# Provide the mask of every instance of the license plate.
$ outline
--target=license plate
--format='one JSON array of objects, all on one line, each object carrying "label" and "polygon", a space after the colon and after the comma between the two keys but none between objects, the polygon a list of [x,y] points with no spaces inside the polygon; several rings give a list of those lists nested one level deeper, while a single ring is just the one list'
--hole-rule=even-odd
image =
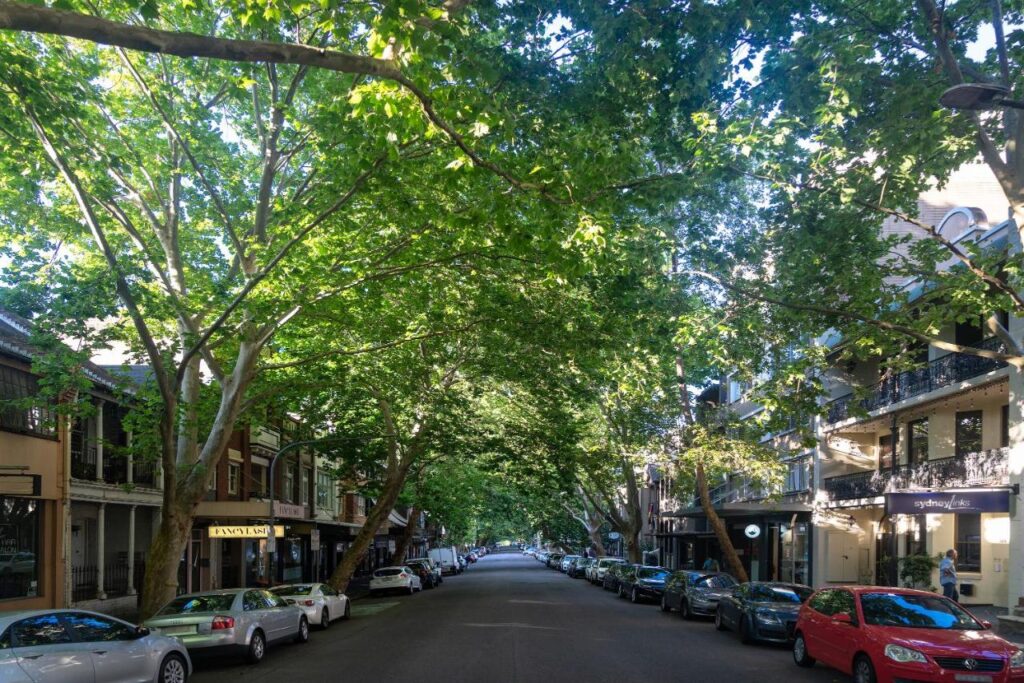
[{"label": "license plate", "polygon": [[160,634],[171,636],[182,635],[195,633],[195,626],[173,626],[160,629]]},{"label": "license plate", "polygon": [[955,681],[961,681],[965,683],[989,683],[993,680],[991,676],[976,674],[955,674]]}]

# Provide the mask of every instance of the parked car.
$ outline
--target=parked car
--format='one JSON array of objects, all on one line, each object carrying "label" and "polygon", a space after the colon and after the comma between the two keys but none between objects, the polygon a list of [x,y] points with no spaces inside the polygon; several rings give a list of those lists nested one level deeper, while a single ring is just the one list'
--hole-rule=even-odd
[{"label": "parked car", "polygon": [[639,565],[624,563],[615,565],[606,572],[603,582],[604,589],[619,593],[621,582],[624,577],[629,574],[634,573]]},{"label": "parked car", "polygon": [[596,563],[589,568],[589,572],[587,577],[593,584],[602,584],[606,573],[612,566],[619,564],[623,564],[627,561],[622,558],[605,557],[598,559]]},{"label": "parked car", "polygon": [[6,612],[0,615],[0,679],[6,683],[62,683],[66,681],[105,683],[120,683],[127,680],[150,681],[157,683],[184,683],[192,673],[192,664],[185,646],[177,640],[113,617],[84,610],[35,610]]},{"label": "parked car", "polygon": [[662,609],[666,611],[677,608],[683,618],[690,619],[697,615],[712,616],[716,615],[718,603],[722,596],[728,594],[738,582],[730,575],[723,572],[710,572],[702,570],[680,570],[671,574],[665,585]]},{"label": "parked car", "polygon": [[254,589],[227,589],[179,596],[167,603],[151,618],[143,624],[153,632],[178,639],[188,650],[191,655],[204,654],[236,653],[245,656],[250,663],[259,663],[264,657],[267,645],[290,640],[301,643],[307,642],[309,637],[308,618],[303,610],[266,590]]},{"label": "parked car", "polygon": [[421,557],[417,558],[410,558],[406,560],[407,565],[416,562],[422,562],[429,566],[435,578],[434,584],[435,586],[443,583],[443,574],[442,569],[438,564],[428,557]]},{"label": "parked car", "polygon": [[372,573],[369,587],[371,596],[390,591],[398,591],[411,594],[422,590],[422,583],[418,575],[409,567],[403,565],[379,568]]},{"label": "parked car", "polygon": [[34,553],[25,551],[9,553],[0,554],[0,575],[6,575],[31,574],[36,569],[36,557]]},{"label": "parked car", "polygon": [[453,545],[444,547],[433,548],[428,551],[428,557],[441,567],[444,574],[453,575],[461,572],[461,568],[456,550]]},{"label": "parked car", "polygon": [[621,597],[628,596],[631,602],[636,603],[648,600],[661,601],[669,571],[665,568],[653,566],[638,566],[634,572],[624,572],[620,575],[618,592]]},{"label": "parked car", "polygon": [[588,567],[597,561],[593,558],[579,558],[569,566],[567,573],[571,578],[583,578]]},{"label": "parked car", "polygon": [[561,561],[564,557],[564,553],[549,553],[546,563],[549,568],[559,568]]},{"label": "parked car", "polygon": [[748,582],[737,586],[729,593],[723,595],[719,600],[715,616],[715,626],[720,630],[730,629],[736,631],[743,642],[748,643],[758,640],[777,642],[787,642],[792,636],[800,607],[813,594],[813,588],[800,584],[769,582]]},{"label": "parked car", "polygon": [[562,559],[558,567],[559,570],[564,573],[567,573],[569,566],[582,556],[576,555],[565,555]]},{"label": "parked car", "polygon": [[350,615],[350,602],[347,596],[337,591],[327,584],[319,583],[303,583],[278,586],[271,589],[272,593],[303,609],[310,624],[317,624],[324,629],[329,628],[331,622],[338,619],[348,619]]},{"label": "parked car", "polygon": [[420,579],[422,586],[426,589],[432,589],[437,586],[437,580],[432,568],[420,561],[407,561],[406,566],[413,570]]},{"label": "parked car", "polygon": [[859,586],[823,589],[816,592],[801,607],[795,629],[793,656],[799,666],[812,667],[816,660],[853,676],[857,683],[899,680],[930,681],[988,681],[999,682],[1024,680],[1024,651],[994,634],[991,627],[951,600],[931,592],[883,587]]}]

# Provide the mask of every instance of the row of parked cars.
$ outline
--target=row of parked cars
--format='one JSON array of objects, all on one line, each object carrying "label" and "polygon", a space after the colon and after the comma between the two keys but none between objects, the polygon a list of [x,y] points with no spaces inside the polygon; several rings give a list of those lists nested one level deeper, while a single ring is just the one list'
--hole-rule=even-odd
[{"label": "row of parked cars", "polygon": [[835,586],[817,590],[795,583],[756,581],[740,583],[727,572],[688,569],[677,570],[634,564],[622,558],[591,558],[527,548],[524,552],[573,578],[583,578],[634,603],[647,602],[660,605],[662,613],[676,611],[685,619],[708,618],[719,631],[733,631],[744,644],[760,641],[790,644],[796,665],[810,668],[818,661],[853,676],[856,683],[875,683],[879,681],[987,683],[1024,680],[1024,650],[994,634],[991,624],[978,618],[956,602],[932,592],[892,587],[860,586]]},{"label": "row of parked cars", "polygon": [[[193,659],[205,656],[237,656],[255,665],[264,659],[268,647],[286,642],[307,643],[312,625],[326,631],[334,622],[350,618],[352,604],[347,596],[322,582],[288,584],[269,589],[241,588],[208,591],[175,597],[140,626],[108,615],[77,609],[21,611],[0,614],[0,683],[185,683],[193,672]],[[392,591],[411,593],[441,585],[444,574],[457,574],[488,551],[479,548],[460,555],[454,548],[432,550],[429,557],[408,559],[403,565],[378,569],[371,577],[371,594]]]}]

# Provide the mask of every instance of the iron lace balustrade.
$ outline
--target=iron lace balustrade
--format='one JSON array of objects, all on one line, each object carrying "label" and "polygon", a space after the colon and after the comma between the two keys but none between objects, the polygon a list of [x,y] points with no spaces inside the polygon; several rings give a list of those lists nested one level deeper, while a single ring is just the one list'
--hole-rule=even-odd
[{"label": "iron lace balustrade", "polygon": [[96,479],[96,468],[97,450],[95,446],[85,446],[84,448],[79,444],[72,442],[71,449],[71,474],[73,478],[83,480],[92,481]]},{"label": "iron lace balustrade", "polygon": [[888,487],[892,472],[871,470],[862,472],[825,478],[823,482],[823,487],[831,500],[844,500],[868,498],[872,498],[882,495]]},{"label": "iron lace balustrade", "polygon": [[[877,382],[869,388],[865,397],[858,400],[853,393],[837,398],[827,404],[827,419],[829,423],[841,422],[852,416],[854,405],[867,413],[904,400],[970,379],[1006,366],[1005,362],[962,353],[952,353],[929,362],[927,366],[904,372]],[[1002,352],[1006,351],[1004,343],[997,337],[990,337],[976,346],[980,349]]]}]

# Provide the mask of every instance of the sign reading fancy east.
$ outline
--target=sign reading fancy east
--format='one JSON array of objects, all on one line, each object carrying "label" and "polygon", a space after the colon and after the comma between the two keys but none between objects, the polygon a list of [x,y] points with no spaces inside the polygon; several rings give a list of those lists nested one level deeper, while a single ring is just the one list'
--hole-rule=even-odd
[{"label": "sign reading fancy east", "polygon": [[945,492],[906,492],[886,493],[885,504],[887,514],[956,514],[994,512],[1009,512],[1009,490],[985,490],[979,491]]},{"label": "sign reading fancy east", "polygon": [[[266,538],[269,534],[269,525],[254,525],[244,526],[222,525],[215,525],[208,528],[210,538]],[[284,537],[284,526],[276,525],[274,529],[276,537]]]}]

